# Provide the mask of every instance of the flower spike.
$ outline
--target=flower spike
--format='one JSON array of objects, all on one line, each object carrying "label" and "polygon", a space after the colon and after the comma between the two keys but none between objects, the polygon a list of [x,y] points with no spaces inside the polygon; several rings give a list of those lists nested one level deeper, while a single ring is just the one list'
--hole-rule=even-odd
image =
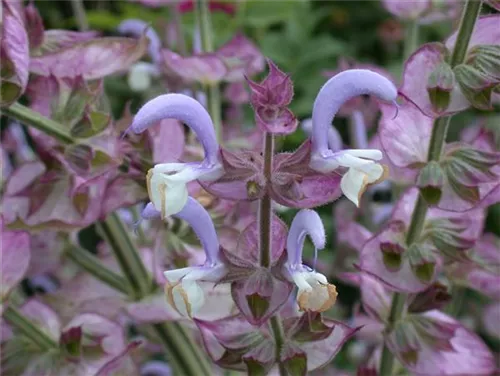
[{"label": "flower spike", "polygon": [[290,280],[298,287],[297,300],[300,310],[304,311],[323,312],[327,310],[335,303],[337,295],[336,289],[334,285],[328,283],[327,278],[322,274],[315,271],[307,266],[302,264],[302,255],[305,236],[310,235],[316,250],[324,248],[326,240],[324,227],[319,216],[315,211],[304,209],[299,212],[295,217],[290,228],[287,239],[287,249],[288,259],[285,265],[286,270]]},{"label": "flower spike", "polygon": [[206,254],[206,260],[203,265],[165,271],[164,275],[167,281],[165,287],[167,302],[183,316],[193,317],[196,313],[203,305],[205,301],[205,294],[198,282],[217,282],[223,277],[226,272],[226,266],[220,261],[219,254],[219,243],[214,225],[210,216],[203,206],[194,199],[189,197],[186,204],[182,210],[178,213],[175,216],[188,222],[200,240]]},{"label": "flower spike", "polygon": [[372,94],[386,101],[395,102],[398,94],[397,90],[391,81],[379,74],[366,69],[352,69],[340,73],[330,79],[320,90],[314,104],[312,117],[313,121],[312,140],[312,151],[310,167],[318,172],[329,173],[340,167],[348,168],[347,172],[343,176],[341,182],[341,188],[345,196],[358,206],[361,197],[368,185],[377,183],[385,178],[386,172],[385,168],[373,160],[382,160],[382,154],[380,150],[374,149],[361,150],[350,149],[334,152],[328,148],[328,132],[333,118],[344,102],[357,96],[367,94]]},{"label": "flower spike", "polygon": [[171,118],[182,121],[192,129],[200,141],[204,149],[205,155],[203,162],[181,163],[169,163],[157,164],[148,172],[147,177],[148,194],[155,209],[161,212],[162,218],[175,214],[182,210],[188,199],[187,183],[194,180],[211,181],[219,178],[223,171],[222,166],[218,159],[219,146],[217,142],[211,118],[203,106],[192,98],[182,94],[168,94],[159,96],[145,104],[138,112],[134,118],[131,128],[135,133],[140,133],[161,120]]}]

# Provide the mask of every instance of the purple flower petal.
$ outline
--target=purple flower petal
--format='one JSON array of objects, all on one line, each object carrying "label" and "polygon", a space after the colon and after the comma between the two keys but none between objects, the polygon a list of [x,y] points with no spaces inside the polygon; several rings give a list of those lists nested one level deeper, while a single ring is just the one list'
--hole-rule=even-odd
[{"label": "purple flower petal", "polygon": [[2,93],[2,98],[0,104],[2,106],[13,103],[25,90],[27,85],[29,72],[28,67],[30,61],[29,52],[29,43],[23,19],[24,16],[21,1],[2,1],[3,12],[1,29],[2,35],[0,46],[2,58],[2,75],[1,79]]},{"label": "purple flower petal", "polygon": [[491,304],[486,307],[483,316],[483,324],[487,332],[491,335],[500,339],[500,327],[498,324],[498,320],[500,316],[500,302],[496,302]]},{"label": "purple flower petal", "polygon": [[144,33],[149,40],[148,53],[155,64],[159,64],[161,59],[161,53],[160,55],[161,45],[161,41],[158,35],[152,27],[147,23],[141,20],[137,19],[126,19],[120,23],[117,29],[119,33],[123,35],[128,34],[137,37],[141,37]]},{"label": "purple flower petal", "polygon": [[216,54],[222,58],[228,68],[228,71],[225,80],[232,82],[236,81],[240,81],[244,79],[244,75],[251,76],[262,71],[264,69],[265,63],[264,57],[255,44],[241,34],[238,34],[217,50]]},{"label": "purple flower petal", "polygon": [[219,260],[219,243],[215,227],[209,213],[205,209],[199,202],[191,197],[188,197],[187,202],[181,211],[174,215],[174,216],[187,221],[200,240],[207,257],[206,261],[208,265],[216,264]]},{"label": "purple flower petal", "polygon": [[44,37],[44,28],[43,21],[37,9],[33,3],[29,3],[24,9],[25,20],[27,33],[29,40],[30,49],[33,50],[39,47],[43,43]]},{"label": "purple flower petal", "polygon": [[61,332],[61,322],[57,314],[50,307],[43,303],[35,299],[30,299],[19,309],[28,319],[32,320],[35,324],[40,326],[42,330],[56,341],[59,341],[59,337]]},{"label": "purple flower petal", "polygon": [[313,121],[313,135],[312,139],[313,147],[313,152],[322,155],[328,150],[328,130],[335,115],[343,104],[350,99],[361,95],[368,94],[374,95],[386,101],[390,102],[395,100],[397,96],[397,90],[393,83],[382,75],[368,70],[360,69],[352,69],[340,73],[328,80],[320,90],[315,100],[314,104],[312,117]]},{"label": "purple flower petal", "polygon": [[196,135],[204,148],[205,155],[205,159],[209,164],[213,164],[217,162],[219,148],[210,116],[203,106],[194,99],[182,94],[165,94],[152,99],[143,106],[141,108],[135,116],[131,128],[136,133],[140,133],[163,119],[176,119],[181,121],[190,127]]},{"label": "purple flower petal", "polygon": [[310,236],[315,248],[320,250],[325,247],[326,239],[325,230],[320,217],[315,211],[311,210],[303,209],[296,214],[293,220],[288,233],[286,247],[287,247],[288,265],[302,265],[302,255],[304,243],[306,236]]},{"label": "purple flower petal", "polygon": [[39,75],[46,76],[53,75],[57,77],[73,77],[82,76],[87,80],[97,79],[127,69],[144,55],[148,44],[146,35],[138,39],[114,37],[101,38],[78,43],[54,52],[45,54],[37,57],[33,57],[30,62],[30,71]]},{"label": "purple flower petal", "polygon": [[152,143],[153,155],[153,163],[175,162],[179,160],[184,152],[185,142],[185,137],[183,125],[179,121],[172,119],[162,119],[157,125],[153,126],[148,129],[150,138]]}]

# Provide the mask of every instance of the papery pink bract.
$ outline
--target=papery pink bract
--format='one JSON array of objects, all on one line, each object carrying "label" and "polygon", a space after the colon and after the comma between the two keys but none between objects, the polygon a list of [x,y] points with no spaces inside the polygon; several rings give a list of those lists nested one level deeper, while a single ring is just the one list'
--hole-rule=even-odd
[{"label": "papery pink bract", "polygon": [[[500,15],[496,14],[480,17],[476,22],[468,46],[468,52],[474,47],[480,45],[500,45],[500,31],[497,26],[500,21]],[[451,50],[454,46],[457,38],[458,31],[455,31],[446,41],[446,47]]]},{"label": "papery pink bract", "polygon": [[25,7],[24,12],[26,29],[29,41],[29,46],[31,50],[38,48],[43,43],[44,37],[44,28],[43,21],[38,11],[32,2]]},{"label": "papery pink bract", "polygon": [[415,0],[411,1],[389,0],[383,0],[382,3],[385,9],[394,15],[400,18],[405,19],[416,19],[420,17],[426,11],[430,8],[431,4],[431,0]]},{"label": "papery pink bract", "polygon": [[23,231],[9,231],[5,226],[3,218],[0,218],[2,245],[0,248],[1,272],[0,296],[2,303],[0,306],[0,310],[3,310],[4,303],[7,299],[10,292],[14,288],[20,283],[28,269],[30,263],[31,249],[31,240],[29,234]]},{"label": "papery pink bract", "polygon": [[70,77],[82,76],[88,80],[101,78],[108,75],[125,70],[142,57],[146,51],[148,44],[147,36],[143,36],[138,40],[130,38],[111,37],[95,39],[74,44],[56,51],[32,58],[30,62],[30,72],[43,76]]},{"label": "papery pink bract", "polygon": [[13,103],[25,91],[28,81],[29,72],[28,67],[30,63],[29,52],[29,45],[28,36],[25,29],[23,9],[22,1],[9,1],[3,0],[1,4],[3,8],[1,31],[2,36],[0,44],[0,51],[2,62],[1,93],[2,94],[1,105],[3,106]]}]

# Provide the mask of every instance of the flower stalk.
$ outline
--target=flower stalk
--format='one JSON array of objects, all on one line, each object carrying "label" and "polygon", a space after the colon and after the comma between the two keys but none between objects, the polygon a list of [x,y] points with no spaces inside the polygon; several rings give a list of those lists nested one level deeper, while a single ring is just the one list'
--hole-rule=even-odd
[{"label": "flower stalk", "polygon": [[[271,234],[272,212],[272,198],[266,193],[259,203],[258,220],[259,218],[259,239],[260,261],[260,265],[267,268],[271,265]],[[279,370],[280,376],[283,376],[287,374],[283,365],[279,362],[281,352],[284,342],[284,333],[279,313],[270,318],[270,326],[275,341],[276,351],[276,360],[279,365]],[[267,181],[270,181],[271,177],[274,152],[274,137],[272,133],[266,133],[264,140],[264,175]]]},{"label": "flower stalk", "polygon": [[[196,11],[196,17],[198,28],[201,34],[202,48],[202,52],[207,53],[214,52],[214,46],[212,26],[208,0],[197,0],[195,9]],[[209,85],[205,85],[205,91],[207,99],[207,107],[213,122],[218,142],[220,143],[222,139],[222,132],[221,103],[220,88],[218,83],[214,83]]]},{"label": "flower stalk", "polygon": [[27,337],[43,351],[47,351],[58,348],[58,344],[36,325],[27,318],[20,312],[15,308],[11,306],[8,306],[3,313],[2,317],[11,325],[20,332]]},{"label": "flower stalk", "polygon": [[[459,28],[457,40],[452,53],[450,64],[452,68],[461,63],[465,60],[468,45],[477,19],[481,8],[482,1],[468,0],[464,6]],[[447,132],[451,117],[446,117],[437,119],[433,128],[430,141],[427,161],[439,161],[445,142]],[[419,194],[412,216],[406,239],[406,243],[408,247],[418,240],[424,226],[428,207],[424,198]],[[390,331],[394,323],[401,319],[406,299],[406,294],[394,293],[392,300],[389,321],[385,331]],[[394,358],[387,346],[388,345],[384,345],[380,366],[380,375],[392,375],[393,370]]]},{"label": "flower stalk", "polygon": [[419,33],[419,27],[418,20],[413,19],[407,23],[405,33],[404,57],[405,61],[418,47]]}]

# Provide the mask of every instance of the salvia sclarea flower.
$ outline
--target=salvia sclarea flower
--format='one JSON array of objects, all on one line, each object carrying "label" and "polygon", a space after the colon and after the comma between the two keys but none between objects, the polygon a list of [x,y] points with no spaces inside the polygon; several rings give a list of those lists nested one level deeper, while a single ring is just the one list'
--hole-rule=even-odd
[{"label": "salvia sclarea flower", "polygon": [[411,20],[417,20],[421,24],[429,24],[456,18],[460,11],[460,2],[452,0],[439,1],[427,0],[412,0],[408,1],[392,0],[382,0],[383,7],[390,13],[398,18],[406,21]]},{"label": "salvia sclarea flower", "polygon": [[[203,305],[205,301],[205,294],[199,284],[200,281],[209,282],[217,282],[221,280],[227,272],[227,268],[221,260],[220,255],[220,246],[218,237],[213,223],[209,214],[198,201],[189,197],[186,203],[180,211],[174,214],[174,216],[187,222],[193,229],[200,240],[206,256],[206,260],[202,266],[191,266],[179,269],[175,269],[163,272],[166,279],[165,291],[168,303],[183,316],[193,317]],[[153,218],[164,217],[161,212],[157,211],[152,203],[149,203],[142,212],[142,218]]]},{"label": "salvia sclarea flower", "polygon": [[307,311],[322,312],[327,310],[332,307],[336,300],[337,294],[335,286],[328,283],[327,279],[323,274],[319,273],[302,263],[302,254],[305,238],[309,235],[315,247],[315,263],[317,256],[317,251],[324,248],[326,240],[325,231],[321,220],[319,216],[315,211],[307,209],[303,209],[295,216],[288,233],[287,241],[286,245],[287,249],[287,261],[284,266],[286,272],[298,289],[297,296],[297,302],[301,311]]},{"label": "salvia sclarea flower", "polygon": [[[293,153],[280,153],[273,160],[272,173],[269,181],[263,176],[263,157],[256,151],[231,152],[221,148],[220,157],[225,173],[218,179],[212,182],[202,183],[204,189],[217,196],[232,200],[257,200],[267,193],[279,204],[297,208],[309,208],[325,204],[339,197],[342,191],[353,202],[358,206],[360,197],[367,187],[385,178],[385,168],[374,161],[382,159],[382,153],[378,150],[342,150],[334,152],[328,147],[328,137],[332,119],[345,101],[364,94],[372,94],[384,100],[393,101],[397,98],[397,89],[387,78],[368,70],[348,70],[337,75],[329,80],[320,91],[315,101],[312,120],[312,138],[304,143]],[[275,129],[278,134],[283,131]],[[264,100],[262,95],[259,100]]]},{"label": "salvia sclarea flower", "polygon": [[135,116],[131,128],[136,133],[142,133],[149,127],[164,119],[177,119],[189,126],[199,139],[204,149],[204,158],[202,162],[179,163],[164,163],[155,165],[147,174],[148,193],[154,208],[161,213],[163,218],[177,213],[182,210],[188,199],[187,183],[196,180],[200,181],[215,180],[221,176],[223,169],[218,157],[219,149],[212,121],[208,113],[200,103],[190,97],[180,94],[164,94],[146,103]]}]

